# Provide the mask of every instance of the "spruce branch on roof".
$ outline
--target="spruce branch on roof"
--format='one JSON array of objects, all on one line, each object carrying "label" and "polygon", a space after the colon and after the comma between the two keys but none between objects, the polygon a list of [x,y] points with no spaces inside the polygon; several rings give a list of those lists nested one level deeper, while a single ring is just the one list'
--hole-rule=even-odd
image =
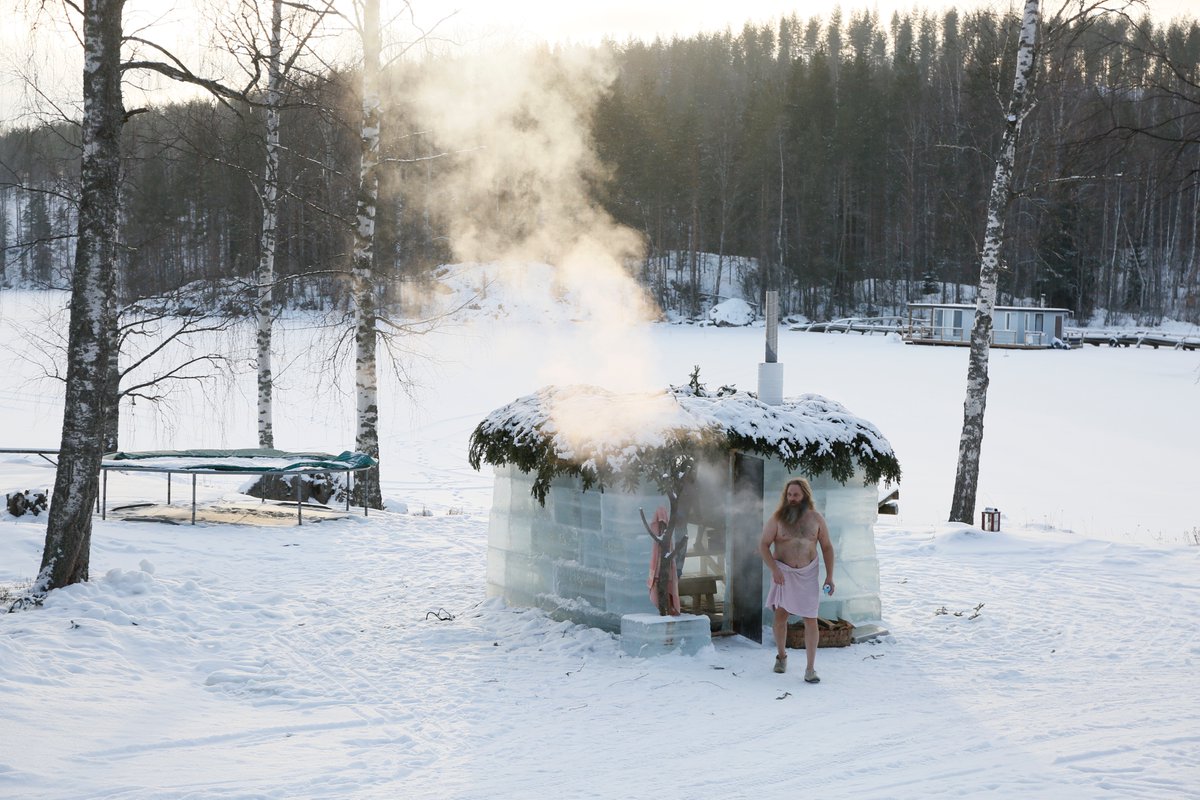
[{"label": "spruce branch on roof", "polygon": [[[801,470],[810,475],[828,474],[844,484],[861,467],[865,482],[899,482],[900,467],[889,443],[876,428],[836,403],[816,395],[803,395],[777,407],[765,405],[751,394],[724,387],[714,395],[705,391],[694,373],[692,384],[645,396],[614,395],[594,386],[547,387],[494,411],[477,426],[471,437],[468,460],[476,470],[485,462],[497,466],[509,464],[534,477],[531,494],[543,504],[555,477],[578,477],[584,488],[618,486],[633,492],[642,481],[652,482],[663,494],[675,495],[699,462],[721,460],[734,450],[780,460],[788,470]],[[592,427],[584,434],[565,432],[557,415],[582,408]],[[654,421],[637,423],[621,412],[644,403]],[[608,419],[596,420],[596,410],[614,408]]]}]

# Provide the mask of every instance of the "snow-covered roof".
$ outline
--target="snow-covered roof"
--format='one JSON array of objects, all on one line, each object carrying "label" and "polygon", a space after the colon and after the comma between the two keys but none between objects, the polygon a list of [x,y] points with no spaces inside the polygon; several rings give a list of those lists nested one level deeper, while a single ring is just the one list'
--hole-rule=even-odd
[{"label": "snow-covered roof", "polygon": [[555,476],[580,476],[585,488],[619,483],[632,488],[645,478],[665,489],[687,472],[693,462],[739,450],[779,459],[790,471],[799,468],[811,475],[827,473],[845,483],[860,466],[867,482],[899,481],[900,467],[889,442],[874,425],[853,415],[838,403],[813,393],[787,399],[779,406],[766,405],[751,394],[726,387],[716,392],[677,386],[659,393],[615,394],[595,385],[548,386],[495,410],[479,423],[471,437],[469,459],[472,466],[510,464],[536,476],[532,494],[543,501]]}]

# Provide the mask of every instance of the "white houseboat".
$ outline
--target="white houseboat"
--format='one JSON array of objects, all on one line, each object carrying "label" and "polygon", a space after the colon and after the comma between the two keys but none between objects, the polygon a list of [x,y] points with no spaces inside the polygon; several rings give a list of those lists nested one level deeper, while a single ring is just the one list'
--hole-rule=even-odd
[{"label": "white houseboat", "polygon": [[[996,306],[993,312],[992,347],[1034,349],[1058,347],[1065,348],[1064,329],[1070,310],[1061,308]],[[908,303],[908,327],[903,336],[906,343],[969,346],[976,306],[968,304]]]}]

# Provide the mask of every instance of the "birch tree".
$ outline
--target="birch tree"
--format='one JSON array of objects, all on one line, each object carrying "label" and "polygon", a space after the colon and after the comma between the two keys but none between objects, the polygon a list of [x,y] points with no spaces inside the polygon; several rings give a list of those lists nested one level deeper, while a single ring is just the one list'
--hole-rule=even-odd
[{"label": "birch tree", "polygon": [[[37,597],[53,589],[89,579],[92,508],[96,502],[107,420],[118,413],[117,353],[119,338],[116,310],[115,280],[119,246],[121,152],[120,139],[125,120],[137,111],[125,111],[121,78],[129,70],[149,70],[203,87],[218,96],[244,98],[246,93],[234,91],[216,81],[199,77],[169,51],[142,38],[123,34],[124,0],[88,0],[82,4],[64,3],[81,15],[83,58],[80,188],[75,261],[72,278],[62,434],[41,565],[29,594]],[[143,59],[122,60],[122,46],[127,43],[139,44],[164,57],[166,61]]]},{"label": "birch tree", "polygon": [[[273,299],[276,282],[275,263],[278,239],[281,147],[280,142],[281,117],[286,85],[290,84],[299,59],[326,16],[332,13],[332,2],[289,3],[289,53],[284,60],[284,0],[272,0],[270,28],[267,33],[267,86],[265,100],[265,162],[261,188],[259,192],[262,209],[256,307],[257,420],[259,447],[274,448],[273,415],[273,399],[272,334],[275,309]],[[258,55],[254,30],[247,30],[247,39],[256,59]],[[249,7],[247,16],[257,19],[257,1],[242,0]]]},{"label": "birch tree", "polygon": [[[351,273],[354,314],[356,417],[356,450],[379,460],[377,356],[377,296],[374,278],[374,242],[378,187],[382,100],[379,85],[381,37],[379,0],[364,0],[359,21],[363,48],[361,79],[360,161]],[[379,467],[363,472],[358,488],[359,501],[371,507],[382,508]]]},{"label": "birch tree", "polygon": [[82,35],[84,50],[81,179],[75,263],[72,282],[64,414],[58,466],[49,510],[46,539],[39,573],[31,590],[35,594],[88,579],[92,510],[96,500],[103,439],[103,419],[115,411],[105,400],[114,336],[114,281],[118,242],[120,151],[119,139],[125,117],[121,83],[122,14],[125,0],[89,0],[83,5]]},{"label": "birch tree", "polygon": [[[987,221],[981,253],[975,316],[971,334],[962,432],[960,438],[956,477],[949,520],[970,523],[974,518],[989,378],[988,364],[993,328],[993,312],[996,303],[1001,254],[1005,241],[1005,222],[1008,209],[1016,195],[1013,188],[1014,165],[1023,123],[1035,105],[1033,88],[1041,45],[1039,38],[1042,25],[1039,0],[1026,0],[1020,26],[1012,94],[1008,101],[992,186],[987,207]],[[1054,16],[1054,27],[1059,30],[1078,29],[1111,10],[1102,1],[1076,4],[1077,12],[1065,20],[1060,13]],[[1064,3],[1063,11],[1072,4]]]},{"label": "birch tree", "polygon": [[950,521],[970,523],[974,517],[987,393],[989,383],[988,366],[1000,263],[1000,252],[1003,245],[1007,210],[1013,199],[1012,180],[1017,145],[1024,120],[1031,108],[1032,86],[1036,68],[1040,17],[1039,0],[1026,0],[1021,23],[1012,95],[1009,102],[987,210],[987,222],[981,254],[976,311],[971,335],[964,411]]},{"label": "birch tree", "polygon": [[274,448],[272,401],[273,397],[272,342],[274,271],[277,232],[280,150],[280,109],[282,93],[282,77],[281,62],[282,0],[273,0],[269,40],[268,77],[266,104],[266,155],[261,199],[263,210],[257,283],[257,329],[256,338],[258,443],[261,448]]}]

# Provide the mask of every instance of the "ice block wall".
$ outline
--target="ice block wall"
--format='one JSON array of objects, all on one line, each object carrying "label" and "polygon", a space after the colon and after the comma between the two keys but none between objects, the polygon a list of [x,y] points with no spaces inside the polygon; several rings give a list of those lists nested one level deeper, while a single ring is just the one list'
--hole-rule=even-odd
[{"label": "ice block wall", "polygon": [[[826,474],[808,478],[813,490],[815,504],[826,520],[835,554],[834,581],[837,589],[832,597],[823,596],[818,613],[820,617],[828,619],[844,619],[856,624],[881,620],[879,568],[875,547],[874,528],[878,512],[878,485],[873,483],[864,486],[862,473],[858,471],[843,485]],[[781,463],[768,459],[764,469],[764,524],[777,507],[784,485],[795,474],[787,472]],[[769,627],[772,613],[765,607],[765,599],[770,587],[771,575],[764,568],[764,624]],[[822,583],[825,579],[824,558],[818,553]]]},{"label": "ice block wall", "polygon": [[621,628],[621,615],[632,613],[658,613],[649,598],[647,586],[651,541],[640,521],[639,508],[645,509],[648,518],[664,500],[659,494],[615,491],[581,490],[578,479],[556,479],[543,507],[530,495],[532,477],[509,465],[496,468],[487,557],[487,588],[489,596],[501,596],[512,605],[540,607],[553,616],[615,632]]},{"label": "ice block wall", "polygon": [[[503,596],[511,605],[543,608],[553,616],[615,632],[620,631],[622,614],[658,613],[647,592],[651,541],[640,521],[639,508],[649,516],[666,500],[645,484],[638,492],[581,490],[578,479],[556,479],[543,507],[530,496],[531,477],[509,465],[496,467],[487,556],[487,588],[489,596]],[[810,477],[818,510],[825,516],[836,555],[834,597],[822,599],[819,615],[856,623],[880,620],[879,572],[873,528],[877,515],[878,497],[876,484],[864,486],[859,473],[843,485],[827,476]],[[789,474],[778,461],[767,460],[764,471],[764,520],[774,511]],[[770,574],[763,568],[762,603],[769,589]],[[764,607],[763,620],[769,628],[770,616]]]}]

